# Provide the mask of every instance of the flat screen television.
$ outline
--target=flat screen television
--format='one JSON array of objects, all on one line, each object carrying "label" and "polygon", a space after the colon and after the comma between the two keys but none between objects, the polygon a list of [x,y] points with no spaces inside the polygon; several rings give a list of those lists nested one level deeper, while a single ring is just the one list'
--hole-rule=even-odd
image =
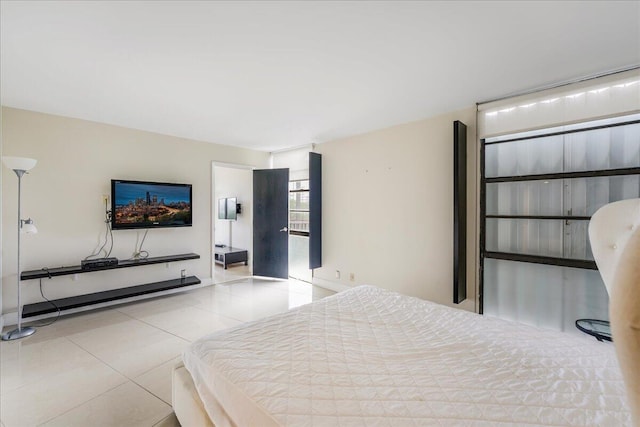
[{"label": "flat screen television", "polygon": [[218,200],[218,219],[226,219],[226,198],[222,198]]},{"label": "flat screen television", "polygon": [[222,198],[218,200],[218,219],[237,220],[238,208],[237,202],[237,198],[233,197],[234,198]]},{"label": "flat screen television", "polygon": [[111,180],[112,229],[160,228],[167,227],[177,227],[192,226],[192,184],[182,184],[121,180]]},{"label": "flat screen television", "polygon": [[231,220],[237,220],[236,200],[237,200],[234,196],[234,198],[227,198],[226,201],[226,219]]}]

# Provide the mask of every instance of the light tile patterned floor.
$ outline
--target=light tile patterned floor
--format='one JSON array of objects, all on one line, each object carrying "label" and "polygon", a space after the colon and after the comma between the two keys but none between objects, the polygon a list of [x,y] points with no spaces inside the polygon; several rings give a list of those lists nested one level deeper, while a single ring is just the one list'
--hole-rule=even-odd
[{"label": "light tile patterned floor", "polygon": [[246,278],[251,277],[251,273],[250,266],[246,266],[240,263],[229,265],[227,269],[217,263],[214,266],[213,277],[216,284],[227,282],[231,280],[245,279]]},{"label": "light tile patterned floor", "polygon": [[163,297],[62,317],[52,325],[39,328],[34,335],[22,340],[0,343],[0,420],[3,427],[44,425],[49,426],[179,426],[171,407],[171,370],[186,346],[203,335],[242,323],[278,313],[334,293],[299,281],[270,281],[246,279],[237,282],[216,285]]}]

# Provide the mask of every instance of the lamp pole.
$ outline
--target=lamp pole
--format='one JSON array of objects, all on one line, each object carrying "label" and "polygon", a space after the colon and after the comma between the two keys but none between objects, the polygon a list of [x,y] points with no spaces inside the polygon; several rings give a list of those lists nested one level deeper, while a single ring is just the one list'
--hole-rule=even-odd
[{"label": "lamp pole", "polygon": [[20,260],[21,252],[21,228],[22,224],[21,215],[21,179],[25,172],[24,170],[15,170],[15,172],[18,177],[18,217],[17,240],[17,284],[18,290],[17,294],[18,322],[18,333],[19,335],[22,331],[21,325],[22,321],[22,312],[21,297],[20,286],[21,264]]},{"label": "lamp pole", "polygon": [[13,169],[18,178],[18,206],[17,251],[17,292],[18,318],[17,322],[18,328],[3,334],[1,338],[4,341],[19,339],[29,336],[35,333],[35,328],[31,327],[22,328],[22,315],[21,292],[20,286],[21,266],[20,260],[21,244],[21,231],[23,222],[21,218],[21,180],[26,171],[22,169]]}]

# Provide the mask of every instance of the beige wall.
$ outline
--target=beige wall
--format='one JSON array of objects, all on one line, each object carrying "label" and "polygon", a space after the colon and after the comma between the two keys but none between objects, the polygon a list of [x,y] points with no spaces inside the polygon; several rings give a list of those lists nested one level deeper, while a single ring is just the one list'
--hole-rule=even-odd
[{"label": "beige wall", "polygon": [[[192,183],[194,198],[194,227],[150,230],[144,246],[154,256],[191,252],[200,253],[201,260],[85,274],[42,281],[48,298],[57,298],[177,277],[182,268],[204,280],[210,280],[211,212],[212,161],[268,168],[269,156],[265,153],[188,140],[91,122],[7,108],[2,108],[3,154],[37,158],[39,163],[23,181],[23,217],[33,217],[40,233],[23,237],[23,270],[76,264],[93,251],[104,232],[102,195],[110,193],[110,178]],[[468,267],[467,300],[458,307],[474,311],[476,300],[476,177],[475,108],[469,109],[317,145],[315,150],[323,155],[323,267],[314,272],[315,283],[344,287],[362,284],[372,284],[452,306],[453,160],[452,121],[461,119],[468,127]],[[2,244],[3,313],[15,311],[15,233],[6,232],[16,227],[16,177],[11,171],[2,167],[2,222],[4,233]],[[113,255],[121,259],[131,256],[141,231],[114,231],[115,244]],[[37,281],[23,282],[24,303],[40,301]],[[341,270],[341,279],[335,279],[335,270]],[[350,282],[349,274],[354,272],[355,280]]]},{"label": "beige wall", "polygon": [[[182,268],[204,280],[210,280],[212,188],[212,161],[268,167],[269,157],[267,153],[195,141],[80,120],[2,107],[2,155],[34,157],[39,163],[23,180],[23,217],[33,217],[39,230],[39,234],[23,236],[22,270],[75,265],[94,250],[104,233],[104,207],[101,195],[110,193],[110,179],[127,179],[187,183],[193,184],[193,227],[150,230],[143,247],[153,256],[194,252],[200,254],[200,260],[77,275],[77,280],[68,276],[43,281],[45,293],[51,299],[178,277]],[[4,231],[2,245],[3,313],[16,311],[15,282],[16,277],[15,236],[16,219],[17,180],[13,172],[2,167],[2,224]],[[113,231],[115,243],[112,255],[122,259],[130,257],[142,232],[127,230]],[[23,282],[23,303],[41,301],[37,280]]]},{"label": "beige wall", "polygon": [[[314,281],[318,283],[346,285],[370,284],[452,306],[453,256],[453,120],[460,120],[468,126],[468,264],[467,300],[457,307],[475,311],[476,289],[475,261],[476,257],[476,176],[475,107],[440,116],[317,145],[315,151],[323,154],[323,267],[314,271]],[[335,279],[336,270],[341,270],[341,279]],[[356,280],[350,281],[350,273],[354,273]]]}]

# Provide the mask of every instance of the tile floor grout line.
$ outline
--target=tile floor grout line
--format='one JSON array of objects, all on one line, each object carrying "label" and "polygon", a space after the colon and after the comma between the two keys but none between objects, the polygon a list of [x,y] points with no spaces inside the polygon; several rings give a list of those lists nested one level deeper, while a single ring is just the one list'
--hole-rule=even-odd
[{"label": "tile floor grout line", "polygon": [[[118,385],[113,387],[98,395],[93,398],[86,401],[68,410],[37,425],[41,426],[62,416],[84,405],[89,403],[94,400],[97,399],[121,386],[125,385],[129,382],[141,388],[145,392],[151,395],[161,401],[162,403],[167,404],[164,400],[160,398],[132,380],[128,378],[128,381]],[[172,405],[168,403],[169,409],[170,407],[172,413],[174,413]],[[171,413],[159,421],[160,422],[171,415]]]},{"label": "tile floor grout line", "polygon": [[180,362],[182,359],[182,351],[180,354],[169,359],[164,361],[158,365],[146,370],[143,372],[132,378],[126,377],[133,381],[137,383],[135,379],[147,374],[148,373],[153,370],[175,359],[180,358]]},{"label": "tile floor grout line", "polygon": [[[188,291],[184,293],[179,293],[161,296],[154,298],[150,298],[145,300],[141,300],[128,303],[115,307],[112,309],[133,319],[138,320],[142,320],[118,308],[119,307],[141,303],[151,302],[155,300],[160,300],[165,298],[169,298],[175,295],[188,295],[188,293],[193,291]],[[244,320],[231,317],[218,312],[214,310],[208,310],[204,308],[198,304],[193,304],[185,301],[184,305],[204,311],[225,317],[234,320],[245,322]],[[239,295],[234,295],[227,291],[220,291],[232,297],[238,297],[244,300],[248,299]],[[211,291],[214,291],[213,286],[214,288],[215,284],[213,284],[206,287],[199,288],[194,291],[197,291],[211,287]]]},{"label": "tile floor grout line", "polygon": [[147,392],[151,394],[163,402],[167,404],[173,409],[172,402],[166,402],[163,398],[159,396],[151,390],[138,382],[134,379],[130,380],[135,383],[137,385],[142,388]]},{"label": "tile floor grout line", "polygon": [[[174,337],[186,342],[190,344],[191,341],[179,336],[172,333],[149,323],[143,320],[135,318],[130,315],[123,313],[131,318],[156,329],[160,331],[164,332]],[[130,380],[135,382],[135,378],[137,378],[166,363],[178,357],[182,358],[182,351],[180,354],[162,362],[161,363],[146,370],[136,376],[132,378],[125,374],[119,371],[117,371]]]},{"label": "tile floor grout line", "polygon": [[36,425],[41,426],[49,422],[70,412],[71,411],[92,401],[115,389],[116,388],[126,384],[126,380],[125,382],[117,385],[96,396],[77,405],[64,412],[61,413],[38,424]]},{"label": "tile floor grout line", "polygon": [[[95,355],[90,351],[74,341],[68,336],[63,337],[67,339],[74,344],[90,354],[108,367],[124,377],[128,380],[133,381],[133,378],[118,369],[99,357]],[[139,321],[142,323],[159,330],[167,333],[181,340],[189,342],[189,341],[156,327],[156,326],[147,323],[139,319],[134,318],[129,315],[125,313],[121,313],[129,317],[133,320]],[[151,370],[156,368],[167,362],[172,359],[164,361],[158,365],[154,366],[149,369],[138,375],[139,376],[143,375]]]},{"label": "tile floor grout line", "polygon": [[[71,344],[76,347],[83,352],[85,352],[97,362],[101,363],[105,365],[119,374],[126,378],[128,377],[116,370],[91,352],[72,340],[66,335],[51,339],[54,340],[62,340],[67,342]],[[12,393],[18,391],[23,387],[32,386],[38,382],[45,380],[42,378],[37,378],[28,383],[24,383],[17,387],[10,389],[7,393]],[[39,344],[46,342],[45,340],[41,342],[36,342]]]},{"label": "tile floor grout line", "polygon": [[[235,327],[225,325],[226,321],[243,323],[259,320],[252,317],[256,316],[263,317],[261,309],[255,312],[254,306],[266,304],[270,316],[275,309],[285,311],[289,308],[280,307],[287,297],[295,294],[295,299],[309,292],[298,292],[298,289],[287,289],[286,281],[276,282],[248,279],[224,286],[213,285],[194,290],[160,297],[170,302],[175,299],[174,309],[188,309],[196,308],[198,313],[208,313],[214,318],[212,324],[222,323],[224,327]],[[175,334],[161,327],[123,311],[125,306],[143,304],[153,299],[136,301],[100,310],[105,312],[104,324],[100,317],[98,326],[80,321],[80,325],[87,325],[78,332],[72,322],[70,330],[65,324],[52,325],[52,339],[62,338],[90,356],[95,362],[119,375],[122,382],[71,408],[54,416],[47,416],[45,423],[50,422],[96,399],[129,382],[172,409],[172,405],[159,396],[165,391],[165,385],[158,389],[162,392],[155,393],[141,384],[140,378],[165,364],[180,360],[181,354],[175,355],[146,369],[148,361],[139,366],[145,371],[133,375],[129,375],[112,366],[89,349],[81,344],[75,335],[89,333],[95,329],[112,326],[132,320],[149,327],[154,331],[167,333],[166,339],[176,338],[187,345],[194,341]],[[245,313],[251,318],[246,320],[232,316],[236,313]],[[171,418],[173,411],[153,424],[156,425]],[[159,314],[171,312],[172,308],[165,309],[160,303]],[[231,316],[222,311],[218,307],[227,308],[233,312]],[[262,302],[263,291],[273,296]],[[78,313],[79,317],[95,312],[89,310],[85,313]],[[166,383],[165,375],[158,375],[162,383]],[[181,295],[191,295],[192,298],[180,298]],[[256,303],[247,305],[247,300]],[[232,291],[232,286],[240,285]],[[119,353],[126,354],[125,349]],[[309,296],[314,300],[312,292]],[[311,285],[312,290],[317,286]],[[204,301],[205,305],[200,304]]]},{"label": "tile floor grout line", "polygon": [[[175,411],[171,410],[173,411],[168,415],[153,425],[152,427],[155,427],[159,425],[165,421],[172,416],[176,418],[177,421],[177,416],[175,415]],[[178,424],[179,426],[179,421]]]},{"label": "tile floor grout line", "polygon": [[94,354],[89,350],[83,347],[78,343],[72,340],[73,339],[65,335],[64,339],[65,338],[70,341],[75,345],[79,347],[90,354],[100,362],[102,363],[109,368],[114,371],[128,380],[130,380],[130,378],[124,373],[112,366],[107,362],[98,356]]},{"label": "tile floor grout line", "polygon": [[[183,341],[186,341],[190,343],[191,341],[188,340],[173,333],[158,326],[152,324],[147,321],[144,320],[133,316],[133,315],[126,313],[123,312],[121,313],[129,317],[133,320],[135,320],[160,331],[168,334]],[[145,373],[147,372],[149,371],[145,371]],[[162,363],[166,363],[166,360],[165,362]]]},{"label": "tile floor grout line", "polygon": [[[214,314],[230,320],[237,321],[242,323],[246,323],[247,321],[239,318],[230,316],[222,313],[216,310],[210,310],[203,308],[199,305],[195,305],[187,303],[185,304],[190,306],[189,307],[198,309],[205,312]],[[168,333],[177,337],[181,339],[186,340],[185,338],[176,335],[166,330],[156,326],[132,315],[126,312],[113,308],[117,311],[122,314],[127,316],[132,319],[140,321],[148,325],[160,330]],[[233,297],[238,297],[238,296],[227,293]],[[248,300],[243,297],[240,297],[242,300]],[[247,298],[250,300],[251,298]]]}]

